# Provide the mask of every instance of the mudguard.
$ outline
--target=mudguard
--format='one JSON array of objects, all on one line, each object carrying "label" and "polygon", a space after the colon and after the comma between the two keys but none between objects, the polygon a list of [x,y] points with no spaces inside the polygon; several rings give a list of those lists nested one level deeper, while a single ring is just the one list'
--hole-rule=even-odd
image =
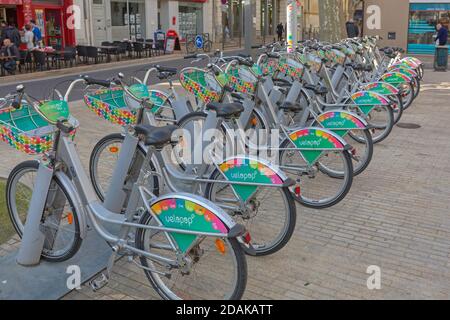
[{"label": "mudguard", "polygon": [[419,59],[411,57],[406,57],[400,60],[401,62],[406,64],[412,68],[417,69],[422,63]]},{"label": "mudguard", "polygon": [[418,77],[418,73],[413,69],[406,67],[402,65],[403,66],[396,66],[396,67],[391,69],[390,72],[396,72],[401,73],[405,75],[410,78],[416,78]]},{"label": "mudguard", "polygon": [[365,85],[363,90],[368,91],[374,92],[383,95],[388,95],[386,96],[392,95],[396,95],[400,92],[397,88],[390,84],[385,82],[375,82]]},{"label": "mudguard", "polygon": [[312,127],[308,128],[304,128],[294,131],[289,134],[290,139],[298,149],[304,159],[310,165],[316,162],[320,157],[324,151],[331,150],[342,151],[347,148],[347,143],[337,134],[329,130],[316,127]]},{"label": "mudguard", "polygon": [[362,130],[366,129],[368,125],[366,121],[360,117],[347,111],[337,110],[339,111],[332,111],[326,112],[322,114],[317,118],[317,122],[326,129],[330,130],[342,137],[344,137],[351,130]]},{"label": "mudguard", "polygon": [[[168,228],[215,234],[222,234],[226,236],[238,236],[231,231],[237,225],[224,211],[212,202],[198,196],[190,194],[178,193],[176,194],[168,194],[160,197],[150,204],[151,213],[163,226]],[[180,250],[185,254],[199,235],[170,232],[169,235],[174,239]]]},{"label": "mudguard", "polygon": [[[224,162],[217,166],[226,179],[231,182],[257,183],[258,184],[269,185],[286,186],[291,183],[291,180],[277,167],[264,160],[251,157],[241,156],[237,156],[226,159]],[[258,186],[248,185],[231,184],[232,188],[241,199],[245,201],[255,192]]]},{"label": "mudguard", "polygon": [[413,80],[411,78],[401,73],[397,72],[388,72],[381,76],[380,81],[386,82],[391,84],[395,86],[397,86],[404,83],[409,83]]},{"label": "mudguard", "polygon": [[352,95],[351,99],[364,114],[367,115],[377,106],[385,106],[390,105],[389,100],[384,96],[375,92],[369,91],[361,91]]}]

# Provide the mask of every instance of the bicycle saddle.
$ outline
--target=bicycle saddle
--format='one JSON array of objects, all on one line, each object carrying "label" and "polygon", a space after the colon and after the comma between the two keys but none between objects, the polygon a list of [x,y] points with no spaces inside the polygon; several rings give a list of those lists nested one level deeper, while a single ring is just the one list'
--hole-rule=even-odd
[{"label": "bicycle saddle", "polygon": [[157,127],[149,125],[135,125],[134,129],[137,135],[141,135],[145,137],[144,142],[145,146],[151,146],[162,147],[172,141],[172,136],[173,132],[179,128],[178,126],[174,125],[170,125],[162,127]]},{"label": "bicycle saddle", "polygon": [[206,105],[206,110],[210,110],[215,111],[218,117],[224,118],[228,119],[234,117],[238,117],[244,110],[244,106],[240,103],[221,103],[213,102],[215,103],[210,103]]},{"label": "bicycle saddle", "polygon": [[303,86],[305,89],[310,90],[319,95],[324,95],[328,93],[329,91],[327,87],[319,85],[307,84]]},{"label": "bicycle saddle", "polygon": [[156,68],[158,72],[167,73],[172,75],[176,75],[178,71],[177,68],[161,66],[159,65],[155,65],[155,69]]}]

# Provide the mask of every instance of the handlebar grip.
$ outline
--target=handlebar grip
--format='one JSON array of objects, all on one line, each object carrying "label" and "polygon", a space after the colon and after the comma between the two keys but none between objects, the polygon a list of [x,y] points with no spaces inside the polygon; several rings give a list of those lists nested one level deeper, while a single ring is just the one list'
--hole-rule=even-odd
[{"label": "handlebar grip", "polygon": [[258,49],[262,48],[262,45],[253,45],[252,44],[251,49]]},{"label": "handlebar grip", "polygon": [[243,58],[247,59],[251,58],[251,55],[242,53],[239,53],[238,56]]},{"label": "handlebar grip", "polygon": [[184,56],[184,59],[193,59],[197,58],[197,54],[190,54],[192,55],[188,55]]},{"label": "handlebar grip", "polygon": [[102,86],[107,88],[110,87],[113,82],[108,80],[97,79],[91,78],[87,76],[83,77],[83,78],[89,86],[90,85],[97,85]]}]

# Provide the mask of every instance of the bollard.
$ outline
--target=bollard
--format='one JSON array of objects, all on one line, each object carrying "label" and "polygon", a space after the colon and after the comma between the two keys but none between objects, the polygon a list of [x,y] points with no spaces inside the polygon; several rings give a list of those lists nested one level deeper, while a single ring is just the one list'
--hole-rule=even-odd
[{"label": "bollard", "polygon": [[23,237],[17,257],[17,263],[23,266],[33,266],[39,264],[40,258],[43,248],[45,240],[45,235],[40,229],[41,218],[46,205],[47,197],[53,175],[53,170],[42,163],[40,163],[36,178],[35,185],[29,207],[27,218],[25,223]]}]

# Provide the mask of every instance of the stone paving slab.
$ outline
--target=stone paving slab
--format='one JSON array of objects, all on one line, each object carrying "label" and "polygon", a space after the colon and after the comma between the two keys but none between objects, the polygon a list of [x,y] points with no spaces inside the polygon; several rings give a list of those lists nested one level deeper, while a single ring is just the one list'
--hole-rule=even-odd
[{"label": "stone paving slab", "polygon": [[[259,258],[248,257],[249,276],[245,299],[450,299],[450,293],[450,153],[450,129],[448,125],[450,108],[450,73],[437,73],[430,71],[426,74],[421,94],[412,107],[406,111],[402,122],[419,124],[421,129],[409,130],[396,127],[390,137],[376,147],[373,161],[367,171],[355,179],[350,193],[343,202],[332,208],[318,211],[297,206],[298,214],[296,231],[288,245],[280,252],[271,256]],[[87,285],[66,295],[63,299],[159,299],[140,269],[122,260],[115,265],[109,285],[95,294]],[[75,116],[80,119],[81,128],[77,139],[84,164],[94,144],[102,136],[118,129],[95,117],[83,107],[73,110]],[[23,160],[24,156],[11,151],[10,147],[0,144],[0,174],[7,174],[17,162]],[[368,290],[366,284],[368,276],[366,269],[373,264],[381,268],[381,290]]]}]

